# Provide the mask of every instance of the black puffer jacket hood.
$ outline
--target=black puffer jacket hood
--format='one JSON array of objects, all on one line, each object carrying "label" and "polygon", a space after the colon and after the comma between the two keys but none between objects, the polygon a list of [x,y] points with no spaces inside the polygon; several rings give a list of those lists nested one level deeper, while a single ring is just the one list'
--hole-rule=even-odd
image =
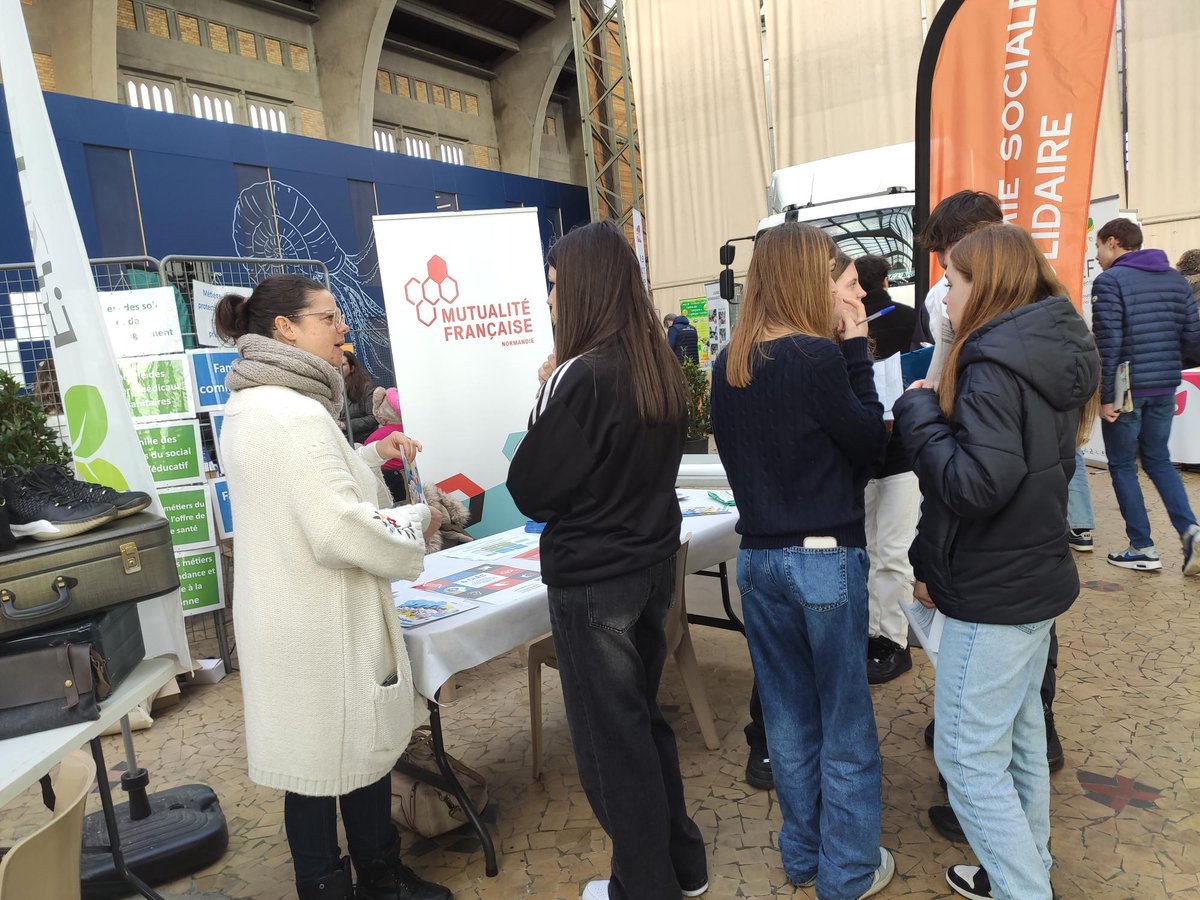
[{"label": "black puffer jacket hood", "polygon": [[969,337],[958,360],[958,381],[952,422],[944,417],[932,390],[907,391],[894,406],[895,424],[920,480],[923,497],[922,517],[910,556],[918,580],[926,582],[937,607],[947,615],[964,621],[995,624],[1028,624],[1053,618],[1067,610],[1078,594],[1079,580],[1067,539],[1067,487],[1073,471],[1080,410],[1096,390],[1100,360],[1086,325],[1065,298],[1057,297],[1031,304],[992,320]]},{"label": "black puffer jacket hood", "polygon": [[959,368],[981,361],[995,362],[1019,376],[1037,391],[1055,410],[1066,411],[1078,409],[1085,404],[1095,390],[1099,369],[1099,362],[1094,341],[1084,321],[1065,297],[1054,297],[1018,309],[997,317],[974,333],[965,344],[959,359]]}]

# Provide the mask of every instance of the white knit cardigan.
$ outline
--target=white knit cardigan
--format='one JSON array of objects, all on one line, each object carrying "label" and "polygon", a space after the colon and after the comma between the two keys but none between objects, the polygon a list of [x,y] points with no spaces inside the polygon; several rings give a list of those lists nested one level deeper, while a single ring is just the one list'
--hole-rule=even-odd
[{"label": "white knit cardigan", "polygon": [[[431,517],[427,506],[410,506],[387,510],[397,527],[390,527],[376,512],[394,505],[377,472],[381,463],[374,446],[352,449],[327,411],[317,402],[283,386],[261,386],[234,392],[226,408],[220,451],[228,479],[235,534],[234,621],[238,645],[250,779],[261,785],[311,796],[338,796],[380,780],[392,767],[427,713],[414,687],[401,630],[395,615],[389,580],[417,578],[423,568],[423,532]],[[397,677],[395,685],[382,686],[393,672]]]}]

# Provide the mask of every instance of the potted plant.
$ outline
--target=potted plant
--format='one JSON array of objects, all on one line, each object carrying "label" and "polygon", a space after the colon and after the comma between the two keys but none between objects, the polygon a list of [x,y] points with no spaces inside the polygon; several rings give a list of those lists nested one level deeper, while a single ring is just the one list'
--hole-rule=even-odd
[{"label": "potted plant", "polygon": [[708,438],[711,428],[709,377],[707,371],[689,358],[685,358],[682,366],[688,403],[688,424],[684,450],[684,454],[704,454],[709,452]]},{"label": "potted plant", "polygon": [[29,396],[21,391],[21,385],[6,371],[0,370],[0,471],[28,468],[47,463],[70,465],[71,455],[53,428],[48,425],[44,409]]}]

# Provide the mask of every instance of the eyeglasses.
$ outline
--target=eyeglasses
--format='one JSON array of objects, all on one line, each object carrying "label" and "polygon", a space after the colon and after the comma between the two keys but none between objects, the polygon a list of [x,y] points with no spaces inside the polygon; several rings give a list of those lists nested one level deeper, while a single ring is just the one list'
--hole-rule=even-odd
[{"label": "eyeglasses", "polygon": [[324,310],[291,315],[287,317],[293,319],[311,316],[321,316],[326,325],[336,328],[341,328],[345,323],[345,319],[339,310]]}]

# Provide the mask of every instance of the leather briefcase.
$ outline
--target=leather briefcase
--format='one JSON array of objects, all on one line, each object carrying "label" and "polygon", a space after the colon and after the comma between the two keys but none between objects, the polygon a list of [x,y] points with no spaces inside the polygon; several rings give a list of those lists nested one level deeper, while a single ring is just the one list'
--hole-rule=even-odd
[{"label": "leather briefcase", "polygon": [[127,604],[73,623],[54,626],[47,630],[0,640],[0,657],[11,656],[33,650],[69,644],[90,645],[97,700],[104,701],[146,656],[136,604]]},{"label": "leather briefcase", "polygon": [[0,740],[99,719],[99,710],[94,690],[90,646],[75,644],[35,650],[14,656],[0,658]]},{"label": "leather briefcase", "polygon": [[141,512],[72,538],[48,543],[24,542],[0,555],[0,640],[93,615],[112,607],[158,597],[180,587],[168,523],[164,518]]}]

